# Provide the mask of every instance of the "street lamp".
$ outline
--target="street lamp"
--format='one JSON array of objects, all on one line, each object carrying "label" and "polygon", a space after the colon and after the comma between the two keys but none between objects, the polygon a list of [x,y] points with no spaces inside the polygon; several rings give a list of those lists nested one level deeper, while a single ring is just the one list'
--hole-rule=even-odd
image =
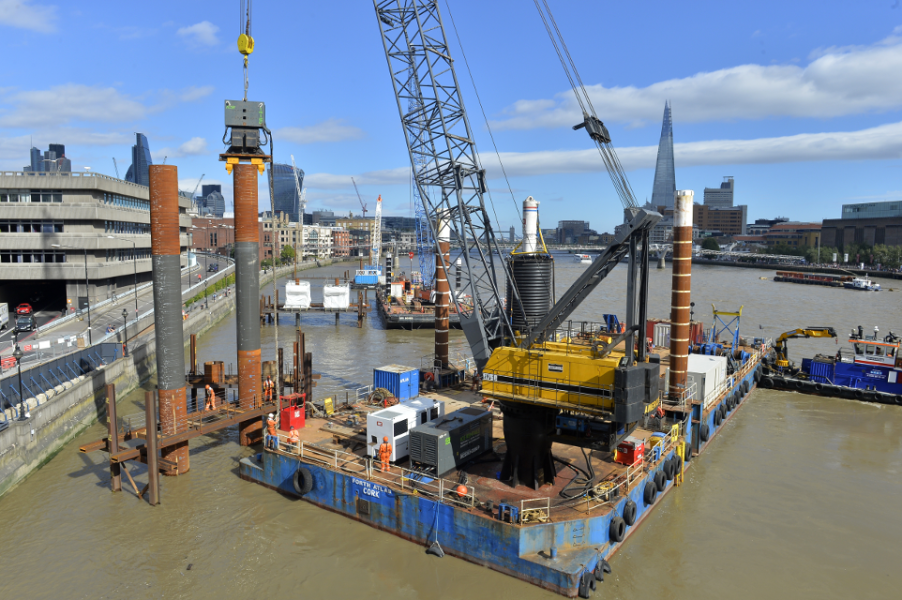
[{"label": "street lamp", "polygon": [[107,238],[110,239],[114,239],[122,241],[129,242],[133,244],[133,254],[134,276],[134,292],[135,302],[136,320],[139,312],[138,302],[137,285],[137,268],[136,261],[137,257],[136,246],[136,242],[132,240],[121,238],[114,236],[108,235]]},{"label": "street lamp", "polygon": [[24,353],[17,344],[13,353],[13,357],[16,359],[18,370],[18,381],[20,405],[20,409],[16,421],[25,421],[28,419],[27,412],[27,407],[23,395],[23,391],[21,369],[21,360],[24,355]]},{"label": "street lamp", "polygon": [[127,341],[127,318],[128,314],[126,309],[123,307],[122,314],[124,323],[123,332],[123,356],[128,356]]},{"label": "street lamp", "polygon": [[[89,338],[88,342],[89,346],[93,345],[92,339],[91,322],[90,297],[89,292],[88,267],[87,266],[87,249],[83,247],[85,269],[86,291],[86,300],[88,316],[88,334]],[[80,248],[69,246],[65,246],[57,244],[52,244],[51,246],[57,248],[78,249]]]}]

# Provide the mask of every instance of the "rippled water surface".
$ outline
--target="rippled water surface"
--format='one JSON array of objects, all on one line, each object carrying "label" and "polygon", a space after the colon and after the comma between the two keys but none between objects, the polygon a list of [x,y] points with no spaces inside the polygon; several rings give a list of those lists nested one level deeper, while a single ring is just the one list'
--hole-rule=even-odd
[{"label": "rippled water surface", "polygon": [[[178,478],[162,478],[161,506],[151,508],[128,491],[112,494],[103,454],[80,455],[77,446],[103,436],[103,425],[94,425],[40,470],[0,500],[0,598],[437,598],[527,599],[557,597],[534,586],[454,558],[435,559],[413,544],[237,478],[237,460],[250,451],[238,447],[235,429],[191,442],[191,473]],[[612,561],[613,575],[599,586],[600,598],[893,598],[902,590],[899,543],[902,538],[902,409],[773,391],[756,391],[700,458],[694,461],[683,486],[670,493]],[[843,333],[860,324],[869,330],[899,328],[899,292],[864,293],[771,282],[773,272],[722,267],[695,267],[692,288],[696,317],[711,325],[711,303],[730,311],[743,305],[743,335],[773,337],[789,328],[830,324]],[[305,316],[302,324],[317,372],[323,373],[315,394],[340,396],[353,386],[370,382],[373,367],[394,363],[417,366],[421,356],[431,353],[432,332],[383,331],[376,315],[359,331],[350,314],[336,327],[332,316]],[[600,320],[603,313],[622,313],[624,269],[619,266],[573,318]],[[199,359],[234,361],[235,322],[229,317],[199,341]],[[670,269],[651,273],[650,316],[669,316]],[[832,339],[794,342],[790,354],[797,359],[818,352],[836,353]],[[580,265],[560,257],[556,276],[559,292],[579,274]],[[349,267],[341,266],[303,273],[316,287]],[[143,390],[120,401],[119,414],[143,411]],[[279,331],[282,346],[293,341],[294,320],[285,319]],[[265,360],[273,357],[273,330],[263,330]],[[141,464],[131,470],[140,487],[146,480],[146,471]],[[453,343],[464,350],[463,336],[455,331]]]}]

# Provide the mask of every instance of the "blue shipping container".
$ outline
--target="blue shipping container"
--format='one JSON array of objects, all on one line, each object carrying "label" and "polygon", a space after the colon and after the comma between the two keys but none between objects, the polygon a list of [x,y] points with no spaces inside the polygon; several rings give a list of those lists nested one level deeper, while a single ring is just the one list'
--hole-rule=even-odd
[{"label": "blue shipping container", "polygon": [[374,370],[374,387],[387,389],[402,402],[417,397],[419,389],[419,369],[398,365],[388,365]]}]

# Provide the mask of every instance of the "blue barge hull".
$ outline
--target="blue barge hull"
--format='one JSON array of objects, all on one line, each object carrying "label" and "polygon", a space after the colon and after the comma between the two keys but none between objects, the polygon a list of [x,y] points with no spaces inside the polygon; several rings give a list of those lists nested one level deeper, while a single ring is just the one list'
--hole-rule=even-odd
[{"label": "blue barge hull", "polygon": [[[242,459],[238,468],[241,478],[266,486],[291,497],[300,497],[316,505],[425,546],[437,539],[444,552],[530,582],[568,597],[576,597],[584,574],[588,572],[603,581],[602,567],[624,542],[616,543],[611,540],[611,519],[622,517],[627,500],[633,500],[637,510],[636,522],[626,530],[625,541],[652,511],[657,502],[644,503],[643,492],[647,481],[654,480],[662,461],[625,494],[620,496],[609,512],[554,522],[523,524],[504,522],[485,512],[477,512],[410,492],[405,492],[299,457],[265,450],[254,457]],[[754,366],[707,409],[694,404],[684,434],[695,454],[703,451],[753,389],[760,375],[760,367]],[[296,488],[295,475],[302,466],[312,474],[313,484],[309,492],[302,494]],[[709,435],[700,437],[698,432],[704,422],[708,425]],[[660,497],[674,487],[674,481],[668,481]],[[675,453],[672,448],[660,458],[669,459]],[[721,409],[726,417],[720,422],[715,415]]]}]

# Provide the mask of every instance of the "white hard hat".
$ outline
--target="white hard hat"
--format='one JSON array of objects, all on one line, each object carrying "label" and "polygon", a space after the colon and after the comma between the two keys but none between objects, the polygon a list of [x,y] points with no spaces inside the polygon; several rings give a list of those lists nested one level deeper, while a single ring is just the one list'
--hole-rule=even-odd
[{"label": "white hard hat", "polygon": [[274,418],[274,414],[272,413],[271,413],[267,416],[270,418]]}]

